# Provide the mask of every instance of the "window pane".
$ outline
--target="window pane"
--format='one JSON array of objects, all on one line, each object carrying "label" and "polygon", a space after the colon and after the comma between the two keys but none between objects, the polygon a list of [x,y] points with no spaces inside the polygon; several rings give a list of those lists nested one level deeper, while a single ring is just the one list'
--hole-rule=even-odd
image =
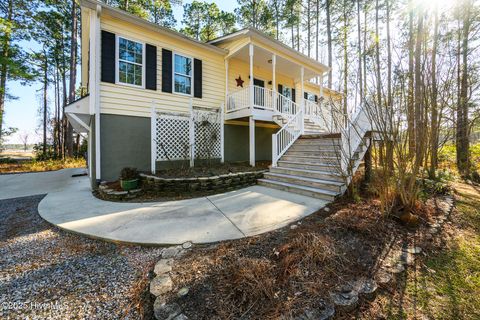
[{"label": "window pane", "polygon": [[175,87],[175,92],[189,94],[191,94],[191,81],[190,77],[183,76],[181,75],[175,74],[175,82],[174,89]]},{"label": "window pane", "polygon": [[191,75],[191,59],[189,58],[178,55],[175,55],[175,72],[187,75]]},{"label": "window pane", "polygon": [[142,73],[143,55],[142,57],[143,45],[137,42],[119,38],[119,59],[122,60],[118,62],[119,72],[118,81],[122,83],[131,84],[142,86]]}]

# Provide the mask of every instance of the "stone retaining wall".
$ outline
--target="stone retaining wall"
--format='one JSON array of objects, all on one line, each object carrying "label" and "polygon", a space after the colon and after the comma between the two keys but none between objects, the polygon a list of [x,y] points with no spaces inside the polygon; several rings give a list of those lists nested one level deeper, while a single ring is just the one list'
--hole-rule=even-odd
[{"label": "stone retaining wall", "polygon": [[158,193],[167,196],[189,195],[197,193],[208,193],[206,194],[219,193],[238,189],[256,184],[257,180],[263,177],[263,174],[268,170],[264,170],[260,171],[233,173],[210,177],[190,178],[164,178],[143,174],[139,175],[142,182],[142,189],[147,192],[154,193]]}]

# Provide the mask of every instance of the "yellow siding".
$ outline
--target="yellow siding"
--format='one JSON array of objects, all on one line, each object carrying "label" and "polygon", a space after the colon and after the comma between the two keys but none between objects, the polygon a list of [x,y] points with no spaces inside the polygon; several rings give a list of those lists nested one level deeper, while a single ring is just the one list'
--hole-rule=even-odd
[{"label": "yellow siding", "polygon": [[[241,76],[242,80],[244,80],[244,87],[249,86],[249,64],[241,60],[233,58],[229,60],[229,81],[228,85],[230,93],[242,88],[237,87],[235,79]],[[272,89],[272,85],[268,84],[269,81],[272,81],[272,69],[269,70],[254,66],[253,70],[254,78],[260,79],[265,81],[265,87],[271,89]],[[281,74],[277,69],[276,74],[276,82],[278,88],[278,83],[286,86],[293,87],[294,85],[293,79]]]},{"label": "yellow siding", "polygon": [[100,93],[101,113],[150,117],[152,104],[156,105],[158,110],[170,112],[188,112],[190,96],[171,93],[163,93],[161,89],[162,67],[162,60],[161,49],[165,48],[181,54],[202,60],[203,78],[203,87],[202,98],[192,98],[193,106],[208,108],[219,108],[224,101],[225,83],[225,71],[223,54],[196,47],[187,41],[183,41],[172,38],[167,35],[142,28],[128,22],[102,15],[101,22],[101,29],[106,30],[133,40],[157,46],[157,91],[122,85],[101,82]]}]

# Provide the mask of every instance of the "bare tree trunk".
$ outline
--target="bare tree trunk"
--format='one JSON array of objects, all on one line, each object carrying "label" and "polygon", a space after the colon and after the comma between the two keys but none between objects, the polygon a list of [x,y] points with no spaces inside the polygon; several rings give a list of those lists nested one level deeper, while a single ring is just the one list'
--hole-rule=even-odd
[{"label": "bare tree trunk", "polygon": [[344,0],[343,5],[343,20],[344,24],[343,33],[343,38],[344,64],[343,69],[344,86],[343,91],[344,95],[343,100],[343,111],[345,115],[345,117],[347,117],[348,109],[347,101],[348,93],[348,45],[347,22],[347,1],[349,0]]},{"label": "bare tree trunk", "polygon": [[380,108],[382,104],[381,89],[381,75],[380,68],[381,70],[380,63],[380,53],[379,32],[379,0],[376,0],[375,17],[375,53],[376,67],[375,69],[376,73],[377,95],[377,99],[378,107]]},{"label": "bare tree trunk", "polygon": [[409,14],[409,37],[408,48],[409,52],[408,73],[408,85],[407,118],[407,128],[409,140],[409,153],[412,158],[415,152],[415,142],[416,144],[415,135],[414,95],[414,41],[413,10],[411,10]]},{"label": "bare tree trunk", "polygon": [[315,44],[316,50],[315,48],[316,54],[316,61],[319,61],[319,33],[320,9],[320,0],[316,0],[316,29],[315,40]]},{"label": "bare tree trunk", "polygon": [[431,102],[431,136],[430,138],[431,142],[430,165],[429,175],[431,178],[435,178],[435,172],[437,168],[438,164],[438,148],[439,130],[438,107],[437,103],[438,99],[438,91],[436,69],[436,60],[438,41],[438,30],[439,26],[438,17],[438,7],[435,11],[434,24],[434,30],[432,54],[432,79]]},{"label": "bare tree trunk", "polygon": [[367,53],[366,55],[367,49],[367,12],[368,8],[367,6],[368,4],[365,0],[363,8],[364,12],[364,19],[363,40],[363,76],[364,74],[363,92],[366,93],[367,91]]},{"label": "bare tree trunk", "polygon": [[328,74],[328,88],[332,88],[332,38],[331,23],[330,10],[331,0],[326,0],[326,17],[327,23],[326,21],[327,27],[327,37],[328,57],[328,66],[330,70]]},{"label": "bare tree trunk", "polygon": [[[8,61],[10,49],[10,44],[11,38],[10,29],[6,28],[3,36],[2,55],[2,62],[0,66],[0,141],[1,141],[3,129],[3,119],[5,103],[6,93],[6,86],[8,67]],[[13,16],[13,0],[9,0],[8,5],[7,21],[11,21]]]},{"label": "bare tree trunk", "polygon": [[[72,23],[71,36],[71,43],[70,66],[69,93],[69,103],[72,103],[75,99],[76,72],[77,50],[77,18],[76,1],[72,0],[71,23]],[[68,156],[71,157],[73,156],[73,129],[70,123],[67,120],[66,137],[67,135],[66,143],[66,147]]]},{"label": "bare tree trunk", "polygon": [[[388,113],[393,108],[392,89],[392,63],[391,44],[390,21],[390,0],[386,0],[386,18],[387,40],[387,101],[386,106]],[[391,174],[394,168],[393,161],[393,144],[391,140],[388,140],[386,146],[386,159],[388,170]]]},{"label": "bare tree trunk", "polygon": [[43,64],[44,62],[43,70],[44,74],[43,75],[43,156],[46,157],[47,147],[47,121],[48,111],[47,113],[48,105],[48,99],[47,95],[48,89],[48,64],[47,53],[45,49],[44,50],[43,55],[44,53],[44,59]]},{"label": "bare tree trunk", "polygon": [[309,58],[311,54],[311,40],[310,42],[311,34],[311,11],[310,9],[311,5],[310,0],[307,0],[307,54]]},{"label": "bare tree trunk", "polygon": [[459,171],[462,176],[468,176],[470,172],[469,147],[468,126],[468,55],[471,20],[472,2],[468,0],[464,5],[462,33],[461,54],[462,58],[460,92],[460,103],[457,109],[457,139],[456,143],[457,159],[457,166]]},{"label": "bare tree trunk", "polygon": [[361,45],[362,41],[361,36],[361,14],[360,16],[361,11],[360,6],[361,8],[360,1],[361,0],[357,0],[357,26],[358,48],[358,61],[359,83],[360,101],[360,105],[362,105],[364,96],[363,89],[362,64],[362,50]]},{"label": "bare tree trunk", "polygon": [[424,15],[423,11],[418,13],[417,32],[415,50],[415,100],[414,104],[415,108],[415,133],[416,137],[415,166],[419,168],[423,161],[425,142],[424,131],[424,99],[423,90],[422,67],[422,46],[424,35],[423,25]]}]

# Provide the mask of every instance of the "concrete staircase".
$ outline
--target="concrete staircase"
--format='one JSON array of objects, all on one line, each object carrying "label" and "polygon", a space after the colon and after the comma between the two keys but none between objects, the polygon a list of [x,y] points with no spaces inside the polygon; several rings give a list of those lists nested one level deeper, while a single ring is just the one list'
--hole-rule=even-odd
[{"label": "concrete staircase", "polygon": [[285,153],[280,159],[277,167],[270,167],[270,171],[264,174],[264,178],[258,180],[260,185],[322,199],[332,201],[346,190],[345,180],[342,176],[340,162],[340,136],[310,134],[301,136]]}]

